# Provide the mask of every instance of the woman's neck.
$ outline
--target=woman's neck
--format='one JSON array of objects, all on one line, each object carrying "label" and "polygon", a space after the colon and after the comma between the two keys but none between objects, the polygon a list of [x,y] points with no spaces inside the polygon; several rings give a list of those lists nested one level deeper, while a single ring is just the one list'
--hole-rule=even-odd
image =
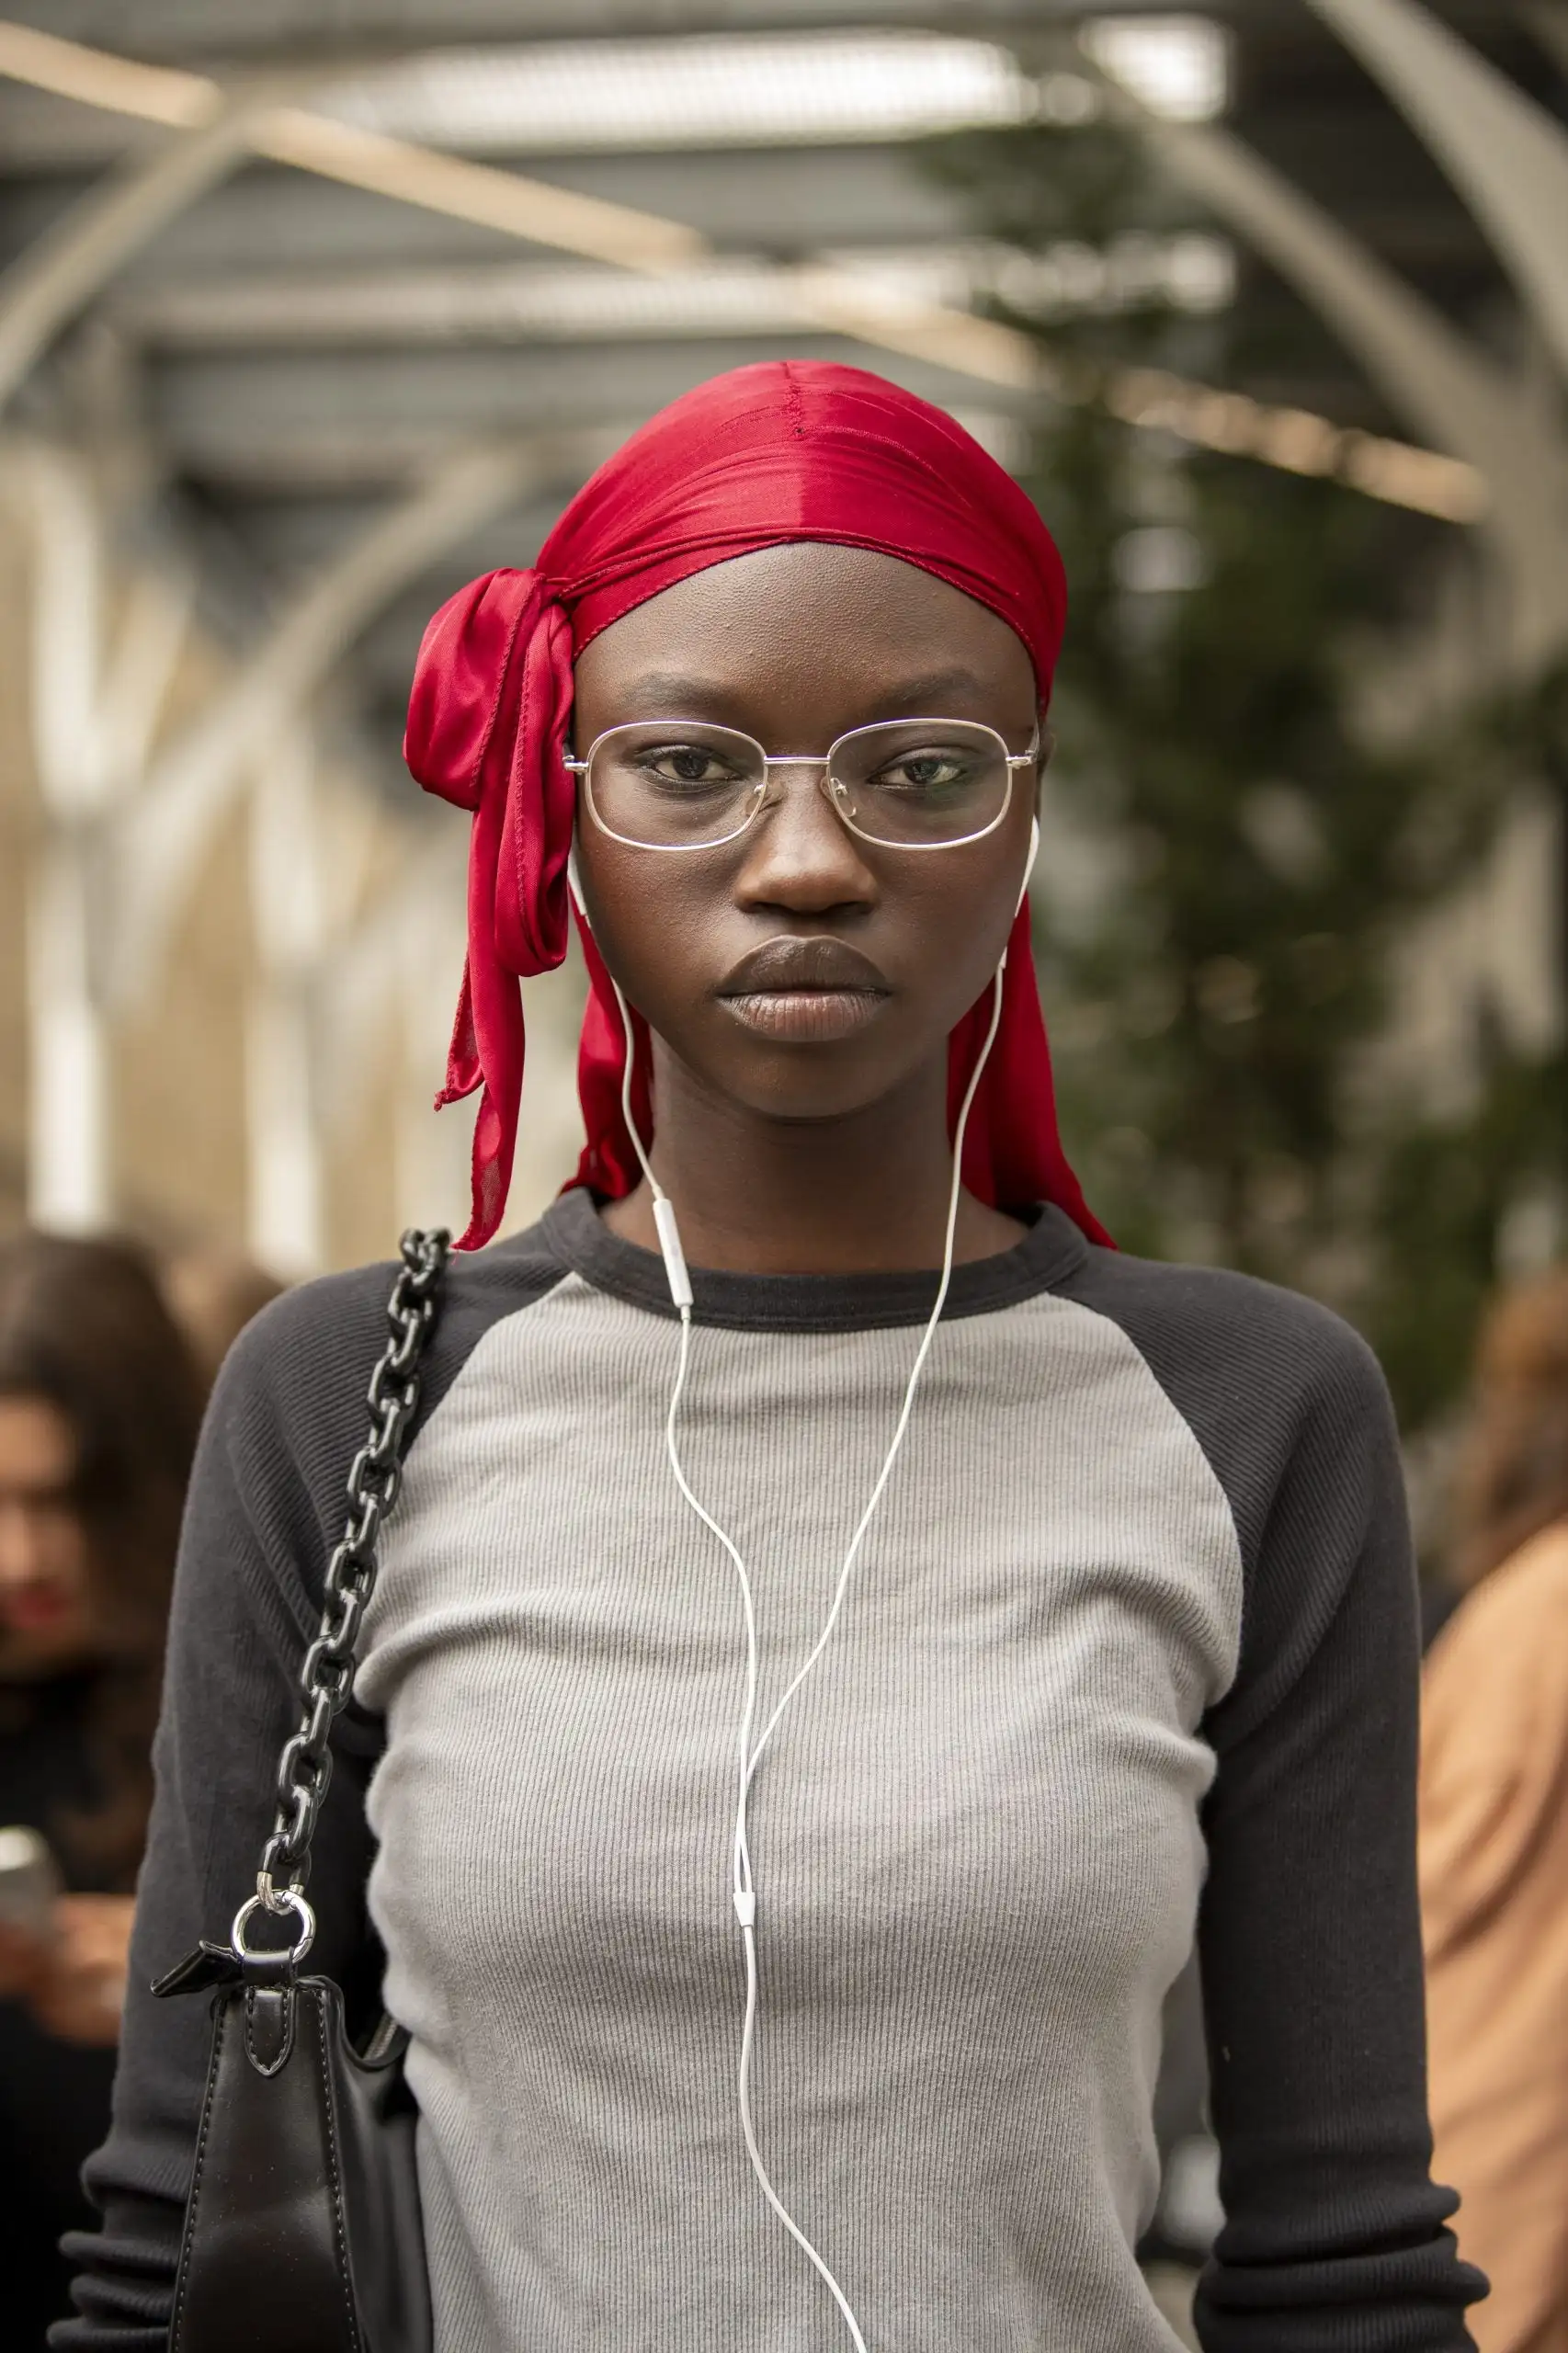
[{"label": "woman's neck", "polygon": [[[756,1274],[886,1272],[929,1268],[940,1264],[953,1166],[946,1124],[946,1068],[923,1069],[891,1097],[839,1120],[781,1121],[710,1094],[656,1041],[653,1084],[659,1117],[652,1157],[660,1184],[674,1201],[687,1259],[695,1267]],[[962,1190],[955,1234],[955,1259],[962,1264],[1013,1247],[1025,1229]],[[606,1208],[605,1222],[620,1237],[653,1250],[659,1246],[646,1179],[630,1196]]]}]

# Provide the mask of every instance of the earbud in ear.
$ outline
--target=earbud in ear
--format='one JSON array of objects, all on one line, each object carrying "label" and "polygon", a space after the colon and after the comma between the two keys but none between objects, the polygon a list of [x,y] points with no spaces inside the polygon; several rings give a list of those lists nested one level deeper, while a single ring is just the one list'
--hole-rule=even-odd
[{"label": "earbud in ear", "polygon": [[584,924],[591,928],[582,892],[574,847],[569,853],[566,870],[569,892],[578,914]]}]

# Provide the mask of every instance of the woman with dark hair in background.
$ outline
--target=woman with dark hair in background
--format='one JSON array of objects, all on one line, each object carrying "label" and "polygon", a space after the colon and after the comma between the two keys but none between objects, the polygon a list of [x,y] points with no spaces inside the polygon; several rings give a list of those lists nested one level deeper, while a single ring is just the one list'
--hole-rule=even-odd
[{"label": "woman with dark hair in background", "polygon": [[1420,1866],[1427,1960],[1432,2112],[1440,2173],[1460,2191],[1462,2248],[1492,2276],[1493,2294],[1471,2323],[1482,2353],[1562,2353],[1568,2346],[1568,1268],[1507,1295],[1491,1315],[1480,1348],[1476,1412],[1460,1484],[1461,1580],[1472,1589],[1437,1640],[1426,1664],[1422,1755]]},{"label": "woman with dark hair in background", "polygon": [[132,1904],[152,1792],[150,1756],[180,1512],[199,1417],[201,1384],[195,1362],[143,1257],[123,1244],[28,1235],[0,1245],[0,1824],[32,1829],[49,1844],[64,1892],[27,1923],[0,1915],[0,2194],[6,2227],[3,2338],[8,2353],[34,2353],[65,2302],[65,2270],[56,2242],[85,2213],[77,2170],[107,2126]]}]

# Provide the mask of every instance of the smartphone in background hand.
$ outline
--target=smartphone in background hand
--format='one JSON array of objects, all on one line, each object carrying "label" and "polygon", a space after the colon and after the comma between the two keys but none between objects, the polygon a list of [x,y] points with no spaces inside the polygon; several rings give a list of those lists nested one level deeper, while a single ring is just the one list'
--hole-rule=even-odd
[{"label": "smartphone in background hand", "polygon": [[34,1829],[18,1825],[0,1826],[0,1927],[22,1930],[41,1941],[51,1939],[54,1930],[53,1907],[64,1882],[48,1842]]}]

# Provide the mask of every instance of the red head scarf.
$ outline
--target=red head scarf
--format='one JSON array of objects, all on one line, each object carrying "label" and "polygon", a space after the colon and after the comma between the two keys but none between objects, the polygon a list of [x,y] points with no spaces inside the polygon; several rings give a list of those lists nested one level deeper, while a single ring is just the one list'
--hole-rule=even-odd
[{"label": "red head scarf", "polygon": [[[949,415],[873,374],[840,365],[787,360],[744,367],[695,388],[637,431],[570,502],[529,571],[499,571],[469,584],[428,624],[415,669],[403,752],[417,781],[473,814],[468,891],[468,959],[440,1106],[483,1087],[474,1134],[472,1221],[459,1247],[475,1248],[494,1235],[506,1202],[525,1059],[519,978],[559,965],[566,949],[575,785],[562,758],[571,729],[574,655],[620,616],[692,573],[781,541],[820,540],[887,551],[947,581],[999,614],[1028,648],[1044,703],[1060,646],[1067,591],[1057,549],[1022,489]],[[1058,1138],[1049,1055],[1034,976],[1027,905],[1014,925],[998,1033],[965,1137],[963,1178],[983,1199],[1004,1206],[1054,1200],[1094,1239],[1107,1239],[1085,1204]],[[578,1082],[588,1137],[575,1179],[613,1199],[632,1189],[640,1172],[620,1109],[625,1040],[608,976],[587,930],[582,933],[591,985],[580,1051]],[[989,992],[952,1032],[949,1117],[954,1117],[989,1024]],[[644,1142],[653,1132],[645,1034],[638,1016],[634,1104]]]}]

